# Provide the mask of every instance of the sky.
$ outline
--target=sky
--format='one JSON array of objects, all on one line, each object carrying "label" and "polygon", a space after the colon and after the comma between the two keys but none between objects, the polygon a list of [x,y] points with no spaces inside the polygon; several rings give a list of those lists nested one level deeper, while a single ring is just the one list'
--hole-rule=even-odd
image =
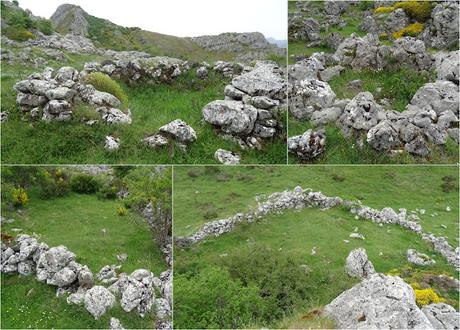
[{"label": "sky", "polygon": [[20,7],[31,10],[33,14],[48,18],[52,15],[57,7],[62,4],[67,3],[78,5],[84,9],[88,14],[109,20],[116,24],[128,27],[139,27],[145,30],[182,37],[218,34],[224,32],[261,32],[267,37],[271,37],[282,40],[287,39],[287,0],[281,0],[136,0],[124,1],[118,0],[19,0]]}]

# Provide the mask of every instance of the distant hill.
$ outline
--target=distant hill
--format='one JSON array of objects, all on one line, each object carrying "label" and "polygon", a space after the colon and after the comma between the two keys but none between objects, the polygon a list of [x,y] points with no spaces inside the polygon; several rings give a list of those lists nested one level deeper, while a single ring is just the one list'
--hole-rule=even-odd
[{"label": "distant hill", "polygon": [[230,60],[237,57],[241,60],[251,60],[255,58],[262,59],[270,55],[281,55],[284,51],[269,43],[261,33],[226,33],[216,36],[207,36],[192,38],[184,38],[146,31],[136,27],[122,27],[107,20],[90,15],[80,7],[72,4],[63,4],[58,7],[50,19],[56,31],[62,34],[70,33],[88,37],[98,47],[117,50],[134,50],[143,51],[155,55],[166,55],[195,60],[217,59]]},{"label": "distant hill", "polygon": [[287,39],[281,40],[276,39],[269,37],[270,38],[266,38],[266,39],[269,43],[274,44],[281,48],[287,48],[288,43]]}]

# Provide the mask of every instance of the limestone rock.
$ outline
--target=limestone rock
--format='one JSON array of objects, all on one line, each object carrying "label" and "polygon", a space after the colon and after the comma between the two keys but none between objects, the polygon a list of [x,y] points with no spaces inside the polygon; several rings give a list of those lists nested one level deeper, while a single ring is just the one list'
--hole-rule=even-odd
[{"label": "limestone rock", "polygon": [[419,252],[413,249],[408,249],[407,252],[407,260],[412,263],[418,265],[424,266],[433,264],[436,262],[435,261],[425,254]]},{"label": "limestone rock", "polygon": [[183,143],[189,143],[194,142],[197,138],[196,133],[193,128],[183,121],[179,119],[173,121],[161,127],[160,127],[159,131],[163,133],[167,134],[171,136],[176,140]]},{"label": "limestone rock", "polygon": [[233,135],[246,135],[252,132],[257,116],[257,109],[253,106],[244,104],[238,101],[222,101],[218,100],[210,103],[205,106],[202,111],[205,120],[211,124],[218,126],[225,132]]},{"label": "limestone rock", "polygon": [[109,151],[114,151],[119,149],[120,139],[116,138],[112,136],[106,136],[105,139],[105,149]]},{"label": "limestone rock", "polygon": [[240,156],[238,155],[233,152],[222,149],[218,149],[215,153],[214,156],[216,160],[225,165],[235,165],[240,163]]},{"label": "limestone rock", "polygon": [[426,306],[422,307],[422,311],[427,317],[434,329],[458,329],[460,322],[460,313],[456,311],[453,307],[447,304],[443,303],[438,303],[434,304],[430,304]]},{"label": "limestone rock", "polygon": [[308,130],[301,135],[295,136],[288,138],[287,142],[288,146],[288,151],[294,154],[298,157],[303,160],[311,160],[319,156],[324,151],[326,143],[326,137],[323,130],[316,132],[312,130]]},{"label": "limestone rock", "polygon": [[415,302],[415,297],[413,289],[400,278],[392,276],[388,276],[380,274],[373,274],[358,284],[341,294],[325,307],[325,314],[335,320],[337,328],[351,328],[355,329],[376,328],[384,328],[419,329],[424,328],[428,329],[433,328],[426,316],[417,306]]},{"label": "limestone rock", "polygon": [[375,273],[374,267],[370,260],[369,260],[365,249],[359,248],[351,251],[346,260],[346,271],[349,276],[363,279],[368,277]]},{"label": "limestone rock", "polygon": [[103,315],[110,309],[112,308],[115,303],[115,297],[109,290],[102,286],[95,286],[88,290],[85,295],[84,300],[84,305],[88,312],[89,312],[93,315],[95,319],[99,319]]}]

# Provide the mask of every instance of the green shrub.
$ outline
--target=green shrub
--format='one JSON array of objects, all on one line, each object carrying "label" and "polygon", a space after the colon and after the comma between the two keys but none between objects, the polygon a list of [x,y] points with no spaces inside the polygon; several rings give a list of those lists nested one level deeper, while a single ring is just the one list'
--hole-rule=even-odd
[{"label": "green shrub", "polygon": [[46,169],[41,169],[37,177],[37,182],[40,189],[41,196],[44,198],[51,198],[64,196],[69,190],[69,175],[61,169],[52,169],[44,170]]},{"label": "green shrub", "polygon": [[35,37],[32,32],[20,27],[11,26],[3,29],[2,28],[2,33],[9,38],[13,40],[19,41],[21,42],[26,41],[30,39],[34,39]]},{"label": "green shrub", "polygon": [[372,9],[374,7],[374,3],[375,2],[366,0],[362,0],[360,1],[358,6],[361,11],[364,11]]},{"label": "green shrub", "polygon": [[47,19],[41,19],[37,21],[36,25],[38,30],[46,35],[51,35],[53,32],[54,30],[51,21]]},{"label": "green shrub", "polygon": [[159,173],[152,167],[138,167],[127,173],[123,180],[123,185],[129,192],[128,197],[123,200],[125,206],[140,211],[150,202],[155,203],[160,202],[165,208],[169,208],[171,204],[171,170],[167,169]]},{"label": "green shrub", "polygon": [[316,288],[310,285],[309,275],[299,264],[287,255],[261,246],[254,246],[241,253],[229,256],[222,261],[223,265],[228,269],[232,277],[239,280],[245,285],[255,285],[258,289],[259,294],[263,299],[267,308],[264,312],[263,316],[266,323],[270,323],[281,318],[294,309],[294,307],[306,300],[315,293]]},{"label": "green shrub", "polygon": [[88,75],[84,78],[85,83],[93,85],[98,91],[106,92],[112,94],[118,99],[125,105],[127,104],[128,98],[126,94],[119,84],[114,80],[107,75],[103,73],[97,72],[93,72]]},{"label": "green shrub", "polygon": [[77,174],[73,176],[72,176],[70,180],[70,184],[71,190],[78,193],[89,194],[95,193],[98,191],[100,184],[99,182],[94,176],[86,174]]},{"label": "green shrub", "polygon": [[[227,271],[223,269],[215,267],[202,269],[196,277],[188,274],[175,275],[174,282],[175,297],[174,308],[174,317],[175,327],[180,328],[241,328],[258,322],[265,309],[263,300],[258,293],[258,288],[253,285],[245,286],[239,279],[233,279]],[[247,264],[246,267],[250,268]]]},{"label": "green shrub", "polygon": [[109,199],[115,199],[117,198],[117,194],[123,187],[123,186],[122,182],[118,179],[114,179],[107,182],[100,187],[97,193],[98,198]]}]

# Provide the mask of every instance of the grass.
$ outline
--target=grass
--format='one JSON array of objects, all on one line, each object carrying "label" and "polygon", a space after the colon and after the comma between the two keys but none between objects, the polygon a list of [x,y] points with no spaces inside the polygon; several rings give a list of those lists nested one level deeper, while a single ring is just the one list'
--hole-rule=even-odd
[{"label": "grass", "polygon": [[[430,155],[425,158],[410,155],[409,153],[404,153],[395,155],[391,155],[376,151],[367,144],[366,140],[366,136],[363,137],[364,145],[360,150],[356,144],[356,140],[347,138],[342,134],[341,130],[332,123],[325,127],[327,139],[325,152],[317,158],[311,161],[311,163],[320,164],[454,164],[458,162],[459,152],[458,144],[450,138],[448,138],[445,146],[431,145],[429,147],[431,151]],[[289,136],[299,135],[310,129],[316,129],[311,123],[290,118],[289,121]],[[289,155],[288,159],[290,164],[296,164],[301,162],[298,158],[293,155]]]},{"label": "grass", "polygon": [[[120,271],[129,273],[138,268],[147,268],[157,275],[168,268],[161,253],[155,245],[145,222],[140,216],[129,211],[125,217],[116,216],[117,201],[110,200],[100,200],[94,195],[72,194],[52,200],[40,200],[32,188],[29,205],[20,213],[3,212],[4,217],[16,219],[14,223],[2,225],[2,232],[13,234],[12,228],[21,228],[23,233],[39,235],[41,241],[45,242],[50,246],[64,245],[77,255],[77,261],[88,266],[95,275],[106,264],[118,264],[116,254],[127,253],[128,257]],[[97,322],[82,306],[67,305],[64,298],[56,299],[55,294],[56,288],[36,281],[34,277],[26,277],[2,274],[2,328],[108,328],[110,316],[118,317],[124,326],[131,328],[152,328],[154,324],[153,314],[142,319],[135,312],[125,313],[118,304]]]},{"label": "grass", "polygon": [[[215,163],[214,152],[219,148],[238,151],[237,145],[218,137],[212,127],[202,121],[201,109],[208,103],[214,100],[224,98],[223,90],[228,80],[217,74],[211,74],[209,80],[205,82],[195,77],[193,70],[177,79],[173,84],[145,85],[129,86],[120,82],[129,99],[129,107],[133,116],[133,124],[124,126],[111,126],[100,123],[93,126],[88,126],[76,121],[65,123],[24,122],[21,118],[15,99],[16,95],[12,88],[15,82],[38,70],[17,65],[3,65],[1,83],[2,109],[10,114],[8,121],[2,125],[2,154],[4,163],[39,164],[87,163],[128,164],[148,163],[153,164],[188,163],[192,164]],[[179,118],[184,120],[196,130],[198,138],[185,153],[176,147],[154,150],[145,146],[140,142],[146,135],[155,133],[162,125]],[[285,141],[282,137],[266,144],[264,151],[247,150],[241,152],[242,163],[286,163],[285,150]],[[105,135],[113,135],[121,139],[120,149],[116,152],[107,152],[104,148]],[[85,62],[89,60],[89,56],[73,57],[66,65],[72,65],[80,69]]]},{"label": "grass", "polygon": [[[174,234],[178,236],[191,234],[209,220],[204,218],[211,202],[218,215],[212,220],[221,219],[246,210],[257,205],[253,197],[293,188],[298,185],[318,191],[330,196],[337,195],[346,199],[363,201],[366,205],[380,209],[389,205],[396,210],[402,207],[412,210],[419,208],[426,208],[426,215],[421,219],[425,230],[449,237],[452,246],[458,245],[458,239],[455,235],[458,230],[457,216],[458,210],[458,174],[456,166],[380,166],[291,166],[287,167],[267,166],[224,168],[218,170],[214,167],[176,167],[174,171]],[[453,190],[447,193],[442,191],[443,177],[449,175],[454,176]],[[433,220],[429,215],[435,211],[440,215]],[[450,206],[453,212],[446,212],[446,206]],[[447,228],[442,228],[439,224],[445,224]]]},{"label": "grass", "polygon": [[[311,269],[309,284],[317,288],[312,296],[292,310],[291,314],[273,324],[255,324],[248,327],[301,328],[332,324],[326,319],[305,320],[309,311],[325,305],[343,291],[351,287],[357,280],[349,278],[344,271],[345,260],[349,252],[356,247],[364,247],[378,272],[387,272],[392,269],[406,267],[406,249],[413,248],[429,255],[436,260],[436,265],[428,267],[411,266],[425,273],[445,273],[458,278],[458,273],[438,254],[416,234],[394,225],[379,226],[369,221],[357,220],[342,208],[335,208],[325,211],[313,208],[297,211],[287,211],[283,214],[265,217],[255,224],[240,225],[233,232],[209,239],[188,249],[175,249],[175,274],[198,273],[203,267],[211,265],[222,266],[224,260],[247,252],[257,245],[265,246],[296,260],[299,264],[307,264]],[[211,200],[208,192],[214,187],[212,200],[216,208],[223,208],[222,215],[244,211],[251,205],[254,195],[269,190],[278,191],[300,185],[322,191],[328,195],[337,195],[350,199],[361,199],[364,204],[379,208],[390,206],[394,208],[405,207],[409,210],[425,208],[427,213],[421,219],[424,230],[446,235],[453,246],[458,246],[458,189],[445,194],[441,189],[442,177],[453,174],[458,188],[457,167],[346,167],[261,167],[227,168],[223,171],[230,179],[224,182],[216,180],[218,174],[202,174],[194,179],[185,173],[189,169],[177,168],[175,172],[175,189],[174,234],[192,232],[187,224],[197,225],[205,211],[198,206]],[[353,240],[348,237],[356,226],[366,240]],[[457,293],[443,291],[443,295],[455,305]],[[240,194],[232,203],[227,200],[236,190]],[[434,219],[428,215],[435,210],[440,215]],[[237,178],[243,175],[251,178],[243,182]],[[195,191],[199,191],[193,203],[190,197]],[[451,212],[444,211],[447,204],[454,208]],[[443,229],[439,224],[445,224],[448,229]],[[317,252],[313,256],[311,252],[314,247]],[[240,206],[246,201],[246,208]]]},{"label": "grass", "polygon": [[[402,112],[415,94],[417,90],[427,83],[435,80],[435,76],[433,72],[418,72],[414,70],[403,68],[391,71],[387,70],[379,71],[367,70],[357,71],[347,68],[338,75],[334,77],[328,82],[336,94],[338,99],[348,98],[352,98],[362,91],[368,91],[373,94],[377,102],[384,98],[388,100],[390,104],[390,108]],[[348,87],[349,82],[358,79],[362,81],[362,88],[358,90]],[[378,88],[382,89],[380,93],[376,92]]]},{"label": "grass", "polygon": [[307,43],[304,41],[289,41],[288,48],[288,63],[291,64],[295,64],[296,60],[295,61],[296,56],[305,56],[309,57],[310,56],[314,53],[320,52],[333,53],[333,49],[331,49],[327,47],[307,47]]}]

